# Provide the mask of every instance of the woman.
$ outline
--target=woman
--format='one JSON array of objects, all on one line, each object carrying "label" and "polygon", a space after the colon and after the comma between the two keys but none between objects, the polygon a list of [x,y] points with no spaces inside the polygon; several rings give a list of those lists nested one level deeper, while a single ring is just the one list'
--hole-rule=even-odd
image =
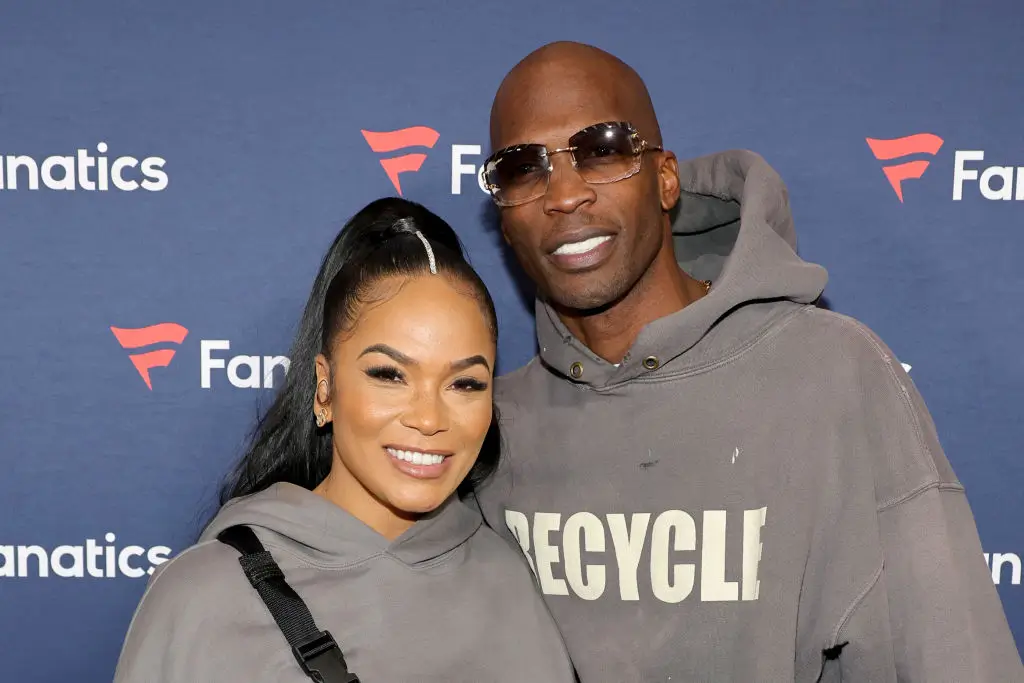
[{"label": "woman", "polygon": [[465,259],[458,238],[444,221],[419,205],[400,199],[382,199],[369,204],[346,225],[323,259],[294,342],[287,382],[256,430],[251,446],[227,482],[220,510],[196,544],[157,569],[129,627],[114,683],[159,682],[361,681],[365,683],[524,683],[568,683],[575,679],[562,642],[521,557],[482,522],[477,510],[459,499],[497,468],[500,441],[492,400],[497,325],[494,305],[484,284]]}]

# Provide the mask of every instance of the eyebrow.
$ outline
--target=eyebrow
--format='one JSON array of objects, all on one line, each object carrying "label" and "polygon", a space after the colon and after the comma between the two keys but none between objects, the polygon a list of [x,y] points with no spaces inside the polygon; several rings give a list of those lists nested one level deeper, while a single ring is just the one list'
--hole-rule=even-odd
[{"label": "eyebrow", "polygon": [[390,346],[383,344],[375,344],[365,348],[360,354],[359,357],[372,353],[380,353],[388,356],[397,362],[407,365],[417,365],[418,363],[413,359]]},{"label": "eyebrow", "polygon": [[450,368],[454,371],[464,370],[475,365],[483,365],[490,372],[490,366],[486,359],[480,355],[475,355],[470,357],[453,362],[450,364]]},{"label": "eyebrow", "polygon": [[[360,354],[359,357],[372,353],[380,353],[388,356],[400,364],[414,366],[419,365],[418,361],[390,346],[385,344],[375,344],[365,348]],[[482,365],[490,372],[490,366],[486,359],[479,354],[459,360],[455,361],[449,364],[449,368],[454,371],[464,370],[475,365]]]}]

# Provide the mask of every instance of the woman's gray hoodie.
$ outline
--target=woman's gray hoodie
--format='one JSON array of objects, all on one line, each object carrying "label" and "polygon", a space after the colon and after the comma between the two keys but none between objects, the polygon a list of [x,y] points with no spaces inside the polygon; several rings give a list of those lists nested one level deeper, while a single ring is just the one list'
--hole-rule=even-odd
[{"label": "woman's gray hoodie", "polygon": [[521,557],[481,522],[478,511],[453,498],[391,543],[336,505],[301,487],[281,482],[261,492],[226,504],[197,543],[155,571],[131,623],[115,674],[115,683],[239,683],[307,681],[279,627],[241,570],[238,551],[216,540],[217,533],[234,524],[249,525],[283,570],[287,581],[307,604],[319,628],[330,631],[343,650],[350,668],[365,683],[474,683],[573,682],[572,670],[562,641]]}]

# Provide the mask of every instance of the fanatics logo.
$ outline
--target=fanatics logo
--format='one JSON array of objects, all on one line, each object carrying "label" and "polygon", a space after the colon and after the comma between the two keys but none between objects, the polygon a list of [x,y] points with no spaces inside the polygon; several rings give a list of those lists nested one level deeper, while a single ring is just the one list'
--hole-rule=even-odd
[{"label": "fanatics logo", "polygon": [[[162,343],[172,343],[179,346],[188,334],[188,329],[176,323],[163,323],[155,325],[131,329],[114,327],[110,328],[123,349],[136,349]],[[169,365],[176,352],[173,348],[160,349],[129,354],[130,359],[149,389],[153,389],[150,376],[150,369],[157,367],[165,367]]]},{"label": "fanatics logo", "polygon": [[[373,152],[388,153],[412,147],[420,147],[433,148],[439,137],[439,132],[424,126],[418,126],[387,132],[376,132],[360,130]],[[402,192],[399,174],[407,172],[418,172],[426,158],[426,153],[414,152],[380,159],[380,163],[400,197]]]},{"label": "fanatics logo", "polygon": [[[877,160],[886,161],[898,159],[917,154],[935,155],[943,145],[944,140],[936,135],[928,133],[921,133],[894,139],[883,139],[865,138]],[[904,180],[921,178],[931,162],[922,158],[883,166],[883,171],[900,201],[904,202],[902,184]]]}]

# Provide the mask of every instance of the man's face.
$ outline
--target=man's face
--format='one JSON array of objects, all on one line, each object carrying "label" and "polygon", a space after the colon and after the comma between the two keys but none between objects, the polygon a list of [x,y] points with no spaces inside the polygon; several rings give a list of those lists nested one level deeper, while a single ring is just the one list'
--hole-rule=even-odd
[{"label": "man's face", "polygon": [[[672,153],[650,152],[643,153],[639,172],[624,180],[603,184],[588,184],[575,169],[567,152],[551,156],[553,166],[546,195],[524,204],[500,209],[503,234],[526,272],[550,301],[573,310],[593,310],[613,303],[624,297],[648,270],[663,245],[664,211],[675,203],[679,193]],[[650,134],[639,120],[630,120],[633,108],[621,95],[595,88],[577,75],[569,74],[561,80],[550,76],[534,80],[536,86],[515,95],[502,111],[492,132],[492,145],[495,150],[516,144],[539,143],[551,150],[567,147],[571,136],[585,127],[608,121],[629,121],[645,140]]]}]

